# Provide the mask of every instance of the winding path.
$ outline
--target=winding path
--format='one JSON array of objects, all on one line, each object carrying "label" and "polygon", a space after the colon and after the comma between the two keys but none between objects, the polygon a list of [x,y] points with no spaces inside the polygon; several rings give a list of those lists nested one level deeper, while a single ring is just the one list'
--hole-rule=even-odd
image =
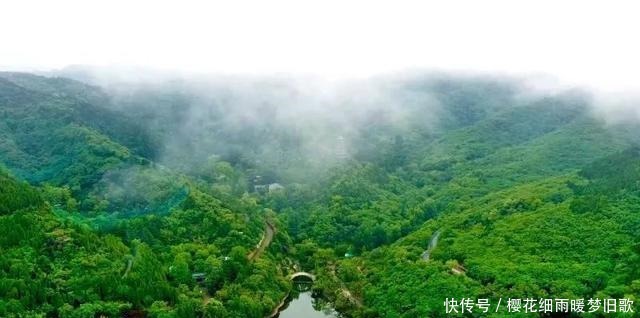
[{"label": "winding path", "polygon": [[260,256],[266,249],[269,246],[273,239],[274,233],[275,235],[276,230],[275,226],[271,222],[267,221],[265,223],[265,229],[262,237],[258,244],[256,245],[256,249],[249,253],[248,258],[251,262],[252,261],[260,257]]},{"label": "winding path", "polygon": [[[265,229],[261,239],[254,250],[250,252],[247,256],[249,261],[253,261],[258,258],[266,249],[269,246],[273,239],[274,234],[276,233],[276,229],[274,225],[269,221],[265,221]],[[211,299],[211,297],[205,289],[203,296],[205,305],[209,303]],[[286,299],[286,296],[282,301],[283,303],[277,308],[281,307]]]}]

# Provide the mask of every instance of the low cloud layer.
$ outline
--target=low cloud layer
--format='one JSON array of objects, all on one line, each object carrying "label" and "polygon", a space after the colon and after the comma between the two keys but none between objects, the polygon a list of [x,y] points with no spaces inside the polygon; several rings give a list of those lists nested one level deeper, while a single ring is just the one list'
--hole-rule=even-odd
[{"label": "low cloud layer", "polygon": [[111,107],[145,121],[143,125],[150,130],[158,151],[156,161],[162,164],[187,170],[200,169],[211,160],[225,160],[248,168],[261,167],[262,171],[294,169],[290,175],[300,175],[319,168],[327,168],[358,156],[373,160],[367,153],[381,153],[379,147],[389,147],[405,138],[429,138],[454,125],[477,120],[487,113],[534,102],[542,98],[557,96],[572,96],[585,103],[585,110],[610,125],[640,118],[633,95],[613,95],[565,84],[551,76],[510,76],[503,74],[464,72],[404,72],[357,79],[329,79],[325,77],[298,75],[281,75],[263,76],[190,74],[138,69],[108,69],[76,67],[48,74],[66,76],[101,86],[111,97]]}]

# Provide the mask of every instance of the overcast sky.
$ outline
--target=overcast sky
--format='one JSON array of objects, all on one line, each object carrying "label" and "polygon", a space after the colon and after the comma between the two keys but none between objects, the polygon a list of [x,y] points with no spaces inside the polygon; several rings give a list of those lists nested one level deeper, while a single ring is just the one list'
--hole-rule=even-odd
[{"label": "overcast sky", "polygon": [[334,77],[365,76],[378,73],[416,68],[435,68],[448,70],[495,71],[514,73],[546,72],[556,75],[565,81],[615,89],[640,89],[640,7],[632,1],[457,1],[232,1],[86,1],[59,0],[55,1],[5,0],[0,3],[0,69],[42,69],[59,68],[71,64],[106,65],[130,65],[172,70],[237,73],[270,73],[274,72],[313,73]]}]

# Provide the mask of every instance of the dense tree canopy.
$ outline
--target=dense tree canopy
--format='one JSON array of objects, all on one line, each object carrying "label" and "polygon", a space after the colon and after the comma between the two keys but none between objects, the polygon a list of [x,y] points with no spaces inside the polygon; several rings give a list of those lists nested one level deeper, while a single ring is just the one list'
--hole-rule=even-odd
[{"label": "dense tree canopy", "polygon": [[[606,124],[593,116],[589,96],[573,91],[541,96],[522,96],[517,81],[439,76],[400,79],[379,85],[378,90],[355,89],[345,97],[329,100],[340,106],[325,113],[313,107],[327,106],[278,81],[192,83],[174,82],[130,88],[117,87],[101,88],[69,79],[0,72],[0,257],[0,317],[121,317],[263,317],[271,313],[292,288],[287,275],[300,269],[316,274],[314,289],[348,317],[444,317],[445,298],[625,298],[640,302],[640,158],[634,124]],[[312,116],[293,112],[285,103],[296,105]]]}]

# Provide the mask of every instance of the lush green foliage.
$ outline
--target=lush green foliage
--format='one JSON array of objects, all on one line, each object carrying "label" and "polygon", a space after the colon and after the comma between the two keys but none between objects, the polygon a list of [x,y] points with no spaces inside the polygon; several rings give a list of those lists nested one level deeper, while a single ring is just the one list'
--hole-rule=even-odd
[{"label": "lush green foliage", "polygon": [[[497,298],[629,298],[638,302],[640,293],[640,159],[633,125],[606,125],[590,115],[590,99],[582,93],[567,92],[550,96],[520,96],[517,82],[439,77],[405,79],[389,85],[401,107],[345,110],[341,115],[355,120],[347,125],[324,113],[292,123],[279,106],[280,96],[295,95],[277,85],[254,83],[245,89],[216,83],[209,94],[184,83],[144,86],[132,91],[106,90],[71,80],[2,72],[0,76],[0,164],[0,210],[0,316],[92,317],[96,316],[205,317],[263,317],[270,313],[292,287],[286,276],[295,269],[311,270],[318,277],[313,287],[347,315],[358,317],[444,317],[443,301],[446,297]],[[265,233],[267,222],[277,229],[273,240],[259,257],[249,257]],[[435,232],[440,239],[426,261],[422,256]],[[265,96],[252,101],[241,93],[255,90]],[[367,103],[366,96],[357,96],[343,103]]]},{"label": "lush green foliage", "polygon": [[[3,233],[0,243],[0,316],[40,316],[79,317],[135,315],[146,313],[153,317],[261,317],[270,312],[290,287],[278,264],[278,257],[270,251],[251,263],[246,257],[262,234],[266,213],[251,197],[235,195],[231,189],[243,184],[234,168],[222,161],[211,161],[214,168],[202,176],[218,180],[221,176],[236,177],[214,183],[184,176],[152,163],[144,150],[148,145],[138,133],[139,128],[117,117],[109,117],[111,111],[100,107],[106,102],[98,89],[67,80],[43,78],[19,74],[7,74],[0,81],[4,85],[2,93],[2,163],[15,174],[35,184],[37,188],[17,180],[2,169],[0,173],[0,227]],[[192,274],[205,274],[200,282]],[[126,146],[127,142],[137,143],[131,148]],[[262,290],[262,296],[256,296],[255,290]],[[103,129],[111,119],[113,126]]]}]

